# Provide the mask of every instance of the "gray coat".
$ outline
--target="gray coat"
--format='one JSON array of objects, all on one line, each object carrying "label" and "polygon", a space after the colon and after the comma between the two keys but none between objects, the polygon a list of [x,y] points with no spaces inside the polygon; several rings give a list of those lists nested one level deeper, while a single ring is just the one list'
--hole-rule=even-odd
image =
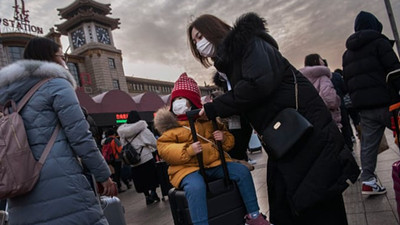
[{"label": "gray coat", "polygon": [[49,77],[54,78],[43,85],[32,97],[21,111],[21,115],[24,121],[29,143],[34,156],[38,161],[57,123],[61,124],[61,129],[41,171],[39,181],[31,192],[25,195],[9,199],[9,206],[10,224],[16,225],[23,224],[61,224],[65,225],[72,224],[82,225],[103,224],[108,224],[104,216],[87,179],[82,172],[82,167],[78,160],[78,156],[94,176],[98,182],[105,182],[110,175],[109,168],[98,150],[92,137],[87,123],[82,112],[74,90],[76,86],[74,79],[70,73],[62,67],[54,63],[30,60],[21,60],[0,70],[0,105],[4,105],[7,99],[13,99],[18,102],[31,87],[40,80]]}]

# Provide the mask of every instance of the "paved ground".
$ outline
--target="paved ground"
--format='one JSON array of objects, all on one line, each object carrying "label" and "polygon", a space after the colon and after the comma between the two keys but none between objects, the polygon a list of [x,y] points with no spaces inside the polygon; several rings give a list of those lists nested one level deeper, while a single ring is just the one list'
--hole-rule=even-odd
[{"label": "paved ground", "polygon": [[[361,184],[358,182],[347,189],[344,193],[344,197],[349,225],[394,225],[399,224],[399,218],[396,209],[396,205],[391,174],[391,169],[392,163],[400,159],[399,149],[394,144],[391,132],[387,130],[386,135],[390,149],[380,154],[378,157],[377,173],[379,181],[388,189],[387,194],[376,196],[363,196],[361,193]],[[166,200],[146,207],[144,196],[131,189],[119,195],[126,212],[125,216],[128,225],[173,225],[173,220],[170,211],[168,197],[165,196]],[[257,160],[256,169],[252,172],[260,205],[261,211],[267,214],[269,210],[266,182],[266,164],[267,156],[263,151],[258,153],[249,154],[250,157]],[[355,147],[357,161],[359,158],[359,142],[356,142]]]}]

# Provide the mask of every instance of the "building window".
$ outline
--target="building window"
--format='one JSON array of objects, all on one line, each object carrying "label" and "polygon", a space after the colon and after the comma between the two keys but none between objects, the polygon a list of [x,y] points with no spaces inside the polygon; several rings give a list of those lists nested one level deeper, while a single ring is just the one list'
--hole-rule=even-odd
[{"label": "building window", "polygon": [[113,82],[113,88],[116,89],[120,89],[119,82],[119,81],[114,79]]},{"label": "building window", "polygon": [[108,58],[109,68],[114,69],[116,68],[115,61],[113,58]]},{"label": "building window", "polygon": [[8,47],[9,51],[9,55],[10,55],[11,62],[14,62],[23,58],[24,47],[13,46],[9,46],[11,47]]},{"label": "building window", "polygon": [[73,76],[76,82],[79,87],[81,86],[79,74],[79,71],[77,65],[74,63],[68,62],[67,64],[69,71]]}]

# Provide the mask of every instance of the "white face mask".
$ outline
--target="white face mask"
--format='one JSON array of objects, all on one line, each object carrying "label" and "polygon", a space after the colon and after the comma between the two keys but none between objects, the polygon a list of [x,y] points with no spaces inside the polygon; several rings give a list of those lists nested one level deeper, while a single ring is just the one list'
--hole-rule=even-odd
[{"label": "white face mask", "polygon": [[182,115],[184,114],[192,108],[190,107],[188,107],[187,104],[187,100],[185,99],[176,99],[172,104],[172,111],[173,111],[175,115]]},{"label": "white face mask", "polygon": [[196,43],[197,50],[198,50],[200,54],[204,57],[213,57],[215,53],[215,49],[213,44],[208,41],[204,36],[200,41]]}]

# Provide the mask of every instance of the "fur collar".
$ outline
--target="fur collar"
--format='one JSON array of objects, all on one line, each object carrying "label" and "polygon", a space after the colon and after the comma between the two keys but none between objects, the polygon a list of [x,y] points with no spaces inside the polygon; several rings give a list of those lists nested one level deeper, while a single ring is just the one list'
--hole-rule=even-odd
[{"label": "fur collar", "polygon": [[0,72],[0,88],[7,86],[17,81],[22,80],[28,78],[51,78],[49,77],[58,78],[63,78],[67,80],[71,83],[74,88],[76,88],[76,84],[75,80],[71,74],[64,68],[58,64],[52,62],[48,62],[35,60],[20,60],[1,69]]},{"label": "fur collar", "polygon": [[235,59],[241,59],[248,42],[252,40],[255,36],[261,38],[270,44],[274,47],[278,49],[278,45],[276,41],[268,34],[268,30],[265,26],[267,25],[266,21],[255,13],[250,12],[242,15],[236,21],[232,29],[224,40],[221,45],[219,45],[217,50],[217,54],[214,60],[217,67],[224,67],[226,66]]},{"label": "fur collar", "polygon": [[169,107],[163,107],[156,112],[156,115],[154,119],[154,125],[156,130],[161,134],[168,130],[174,128],[182,126],[179,124],[177,119],[175,115],[170,111],[169,112]]},{"label": "fur collar", "polygon": [[117,131],[119,135],[120,136],[128,139],[135,136],[139,133],[146,129],[147,129],[148,124],[144,120],[140,120],[135,123],[129,124],[124,124],[119,127]]}]

